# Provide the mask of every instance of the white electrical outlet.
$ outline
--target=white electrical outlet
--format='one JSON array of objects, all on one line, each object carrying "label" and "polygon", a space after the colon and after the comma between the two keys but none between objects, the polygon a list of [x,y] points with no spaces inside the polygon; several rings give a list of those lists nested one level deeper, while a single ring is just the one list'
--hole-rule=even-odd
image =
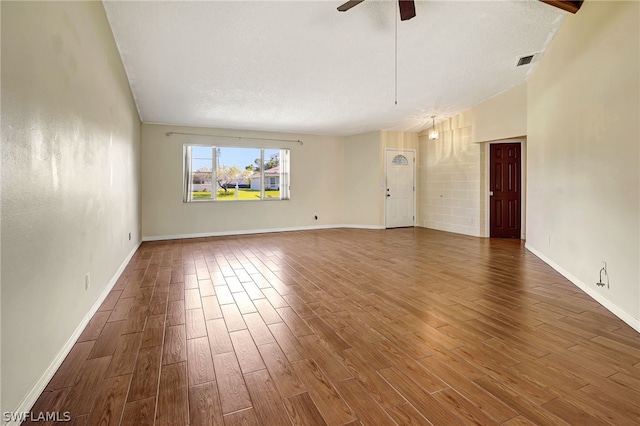
[{"label": "white electrical outlet", "polygon": [[88,290],[90,287],[90,273],[87,273],[85,276],[85,290]]}]

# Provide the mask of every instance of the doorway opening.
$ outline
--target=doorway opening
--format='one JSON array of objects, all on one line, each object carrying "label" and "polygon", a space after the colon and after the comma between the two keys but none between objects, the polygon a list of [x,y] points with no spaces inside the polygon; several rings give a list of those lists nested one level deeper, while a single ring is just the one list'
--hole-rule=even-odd
[{"label": "doorway opening", "polygon": [[522,219],[523,215],[522,208],[523,203],[522,166],[522,145],[519,141],[512,143],[492,143],[489,147],[489,236],[493,238],[522,238]]}]

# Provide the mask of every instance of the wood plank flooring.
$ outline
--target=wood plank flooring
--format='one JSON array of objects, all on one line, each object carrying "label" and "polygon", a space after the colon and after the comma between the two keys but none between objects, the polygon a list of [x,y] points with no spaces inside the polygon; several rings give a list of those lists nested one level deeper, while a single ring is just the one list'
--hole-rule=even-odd
[{"label": "wood plank flooring", "polygon": [[480,239],[418,228],[386,230],[322,230],[144,243],[31,411],[36,412],[69,411],[74,425],[457,425],[562,425],[637,425],[640,418],[640,335],[526,250],[521,241]]}]

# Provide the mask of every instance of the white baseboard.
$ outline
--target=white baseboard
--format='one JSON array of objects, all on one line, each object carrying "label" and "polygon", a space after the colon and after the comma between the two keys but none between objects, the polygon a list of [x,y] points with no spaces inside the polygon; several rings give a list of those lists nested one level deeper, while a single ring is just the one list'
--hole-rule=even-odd
[{"label": "white baseboard", "polygon": [[608,299],[583,282],[542,253],[530,245],[526,243],[525,248],[527,249],[562,275],[604,307],[635,330],[640,332],[640,319],[634,317],[613,303]]},{"label": "white baseboard", "polygon": [[376,225],[369,225],[349,224],[345,224],[343,225],[338,225],[333,227],[336,228],[343,228],[358,229],[362,229],[379,230],[388,229],[384,226]]},{"label": "white baseboard", "polygon": [[314,225],[311,226],[279,228],[261,229],[238,230],[226,231],[217,231],[201,233],[167,235],[145,236],[141,239],[144,242],[181,239],[197,238],[223,236],[242,235],[284,232],[312,230],[344,228],[371,229],[385,229],[384,226],[368,225]]},{"label": "white baseboard", "polygon": [[[18,407],[12,413],[24,413],[29,412],[35,403],[63,362],[93,316],[95,314],[114,286],[132,257],[140,246],[141,242],[139,242],[126,257],[104,290],[100,295],[66,342],[37,382],[22,400]],[[6,426],[20,425],[19,421],[14,420],[3,424]]]}]

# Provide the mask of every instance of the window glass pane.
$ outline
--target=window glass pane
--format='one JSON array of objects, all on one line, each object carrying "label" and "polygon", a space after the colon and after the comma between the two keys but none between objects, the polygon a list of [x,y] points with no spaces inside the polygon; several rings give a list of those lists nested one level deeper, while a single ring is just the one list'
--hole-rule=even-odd
[{"label": "window glass pane", "polygon": [[280,199],[285,200],[290,199],[290,149],[281,149],[280,152],[280,177],[281,181],[280,184]]},{"label": "window glass pane", "polygon": [[185,175],[183,200],[186,202],[202,200],[232,201],[239,200],[272,200],[289,199],[289,149],[268,149],[190,145],[184,145],[184,153]]},{"label": "window glass pane", "polygon": [[396,165],[407,165],[409,164],[408,161],[406,157],[402,155],[398,155],[393,158],[392,163]]},{"label": "window glass pane", "polygon": [[211,199],[213,185],[212,181],[213,163],[213,151],[211,146],[191,146],[191,174],[190,178],[191,188],[191,200],[207,199]]},{"label": "window glass pane", "polygon": [[265,194],[264,192],[265,199],[280,199],[281,170],[280,165],[281,150],[277,149],[264,149],[264,167],[263,180],[265,188]]},{"label": "window glass pane", "polygon": [[222,201],[247,200],[261,200],[260,188],[253,185],[253,177],[260,165],[261,150],[257,148],[216,147],[216,182],[217,186],[216,199]]}]

